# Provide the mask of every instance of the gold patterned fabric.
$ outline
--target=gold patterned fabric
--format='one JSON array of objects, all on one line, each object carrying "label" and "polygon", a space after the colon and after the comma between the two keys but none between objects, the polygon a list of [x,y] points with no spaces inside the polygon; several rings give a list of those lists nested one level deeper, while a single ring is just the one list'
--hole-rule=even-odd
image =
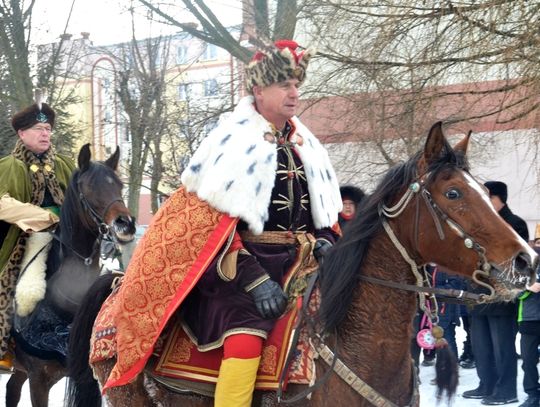
[{"label": "gold patterned fabric", "polygon": [[180,188],[165,203],[156,214],[145,234],[137,246],[121,284],[106,301],[97,318],[92,335],[90,361],[93,362],[116,356],[117,361],[103,389],[123,385],[133,380],[144,367],[152,352],[158,338],[169,320],[192,289],[234,229],[238,220],[213,209],[194,194],[186,192],[184,188]]}]

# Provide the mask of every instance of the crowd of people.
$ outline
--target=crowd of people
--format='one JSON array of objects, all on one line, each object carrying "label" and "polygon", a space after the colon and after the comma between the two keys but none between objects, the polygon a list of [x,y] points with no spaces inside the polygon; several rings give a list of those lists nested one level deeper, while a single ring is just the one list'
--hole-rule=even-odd
[{"label": "crowd of people", "polygon": [[[366,193],[353,184],[340,186],[326,150],[317,139],[295,115],[299,104],[298,89],[305,79],[311,51],[300,49],[294,41],[277,41],[273,47],[257,52],[246,70],[248,96],[240,100],[234,112],[205,139],[193,156],[181,178],[187,192],[195,195],[199,206],[208,206],[215,215],[213,230],[229,234],[223,238],[227,243],[210,258],[208,267],[199,271],[200,277],[182,305],[185,327],[201,352],[223,347],[224,351],[215,393],[215,406],[250,406],[264,340],[289,302],[281,284],[293,265],[298,263],[299,252],[290,249],[305,241],[310,242],[312,255],[319,262],[341,234],[347,233],[348,224],[356,215]],[[74,167],[68,158],[55,153],[51,145],[51,135],[55,120],[54,110],[44,103],[37,102],[14,115],[12,125],[19,139],[12,154],[0,160],[0,285],[0,370],[12,372],[12,362],[9,335],[13,295],[25,249],[33,232],[56,226],[65,188]],[[477,369],[478,386],[463,393],[462,398],[479,399],[486,405],[501,405],[517,402],[517,354],[515,344],[517,332],[521,335],[521,355],[524,374],[523,388],[529,397],[520,407],[540,407],[540,387],[537,368],[540,339],[540,283],[534,283],[522,294],[517,302],[484,304],[472,307],[443,300],[438,304],[438,323],[444,330],[444,338],[463,369]],[[526,241],[529,237],[526,223],[509,209],[507,185],[498,180],[485,183],[494,207],[502,218]],[[425,269],[434,287],[482,292],[482,288],[431,264]],[[413,339],[413,354],[420,367],[435,364],[435,351],[424,347],[420,364],[421,347]],[[459,355],[455,335],[456,327],[462,325],[467,334]],[[426,322],[420,311],[414,329],[421,330]],[[536,230],[534,247],[540,253],[540,230]],[[187,231],[199,225],[186,225]]]}]

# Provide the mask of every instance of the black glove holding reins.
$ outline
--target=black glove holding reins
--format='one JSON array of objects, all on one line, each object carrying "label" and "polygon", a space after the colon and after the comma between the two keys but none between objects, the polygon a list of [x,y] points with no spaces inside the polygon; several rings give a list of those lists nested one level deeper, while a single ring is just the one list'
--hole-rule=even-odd
[{"label": "black glove holding reins", "polygon": [[287,297],[278,283],[269,278],[249,291],[254,301],[260,315],[265,319],[275,319],[282,315],[286,308],[287,304]]},{"label": "black glove holding reins", "polygon": [[317,239],[313,249],[313,254],[318,263],[321,264],[325,255],[328,251],[333,245],[328,240],[324,239]]}]

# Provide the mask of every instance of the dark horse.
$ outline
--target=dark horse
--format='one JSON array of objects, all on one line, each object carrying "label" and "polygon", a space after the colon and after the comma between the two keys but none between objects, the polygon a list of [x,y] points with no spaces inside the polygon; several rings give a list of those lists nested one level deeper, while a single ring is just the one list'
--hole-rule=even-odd
[{"label": "dark horse", "polygon": [[[422,285],[421,266],[431,261],[449,270],[493,287],[491,299],[497,294],[509,299],[533,279],[538,258],[531,249],[499,216],[491,204],[485,190],[469,173],[465,157],[469,136],[464,137],[453,149],[448,143],[438,122],[430,131],[423,150],[408,161],[391,169],[366,201],[345,235],[327,255],[320,273],[321,307],[318,311],[322,321],[312,333],[312,342],[320,356],[315,360],[317,383],[306,392],[306,386],[290,385],[282,398],[289,401],[299,394],[301,398],[293,405],[306,406],[369,406],[419,406],[415,371],[410,351],[413,318],[417,308],[416,287]],[[70,406],[100,405],[101,399],[98,387],[87,364],[92,325],[100,305],[110,291],[110,278],[98,280],[79,309],[70,350],[74,364],[70,369]],[[109,406],[212,406],[213,400],[206,396],[170,391],[144,370],[134,381],[126,385],[108,389],[105,396]],[[454,362],[450,377],[437,378],[441,393],[451,397],[457,385],[457,369]],[[94,363],[91,368],[100,384],[105,383],[114,364],[113,359]],[[274,393],[255,391],[253,405],[280,405]],[[311,391],[311,399],[302,396]]]},{"label": "dark horse", "polygon": [[50,388],[67,374],[65,358],[67,352],[68,326],[73,320],[77,308],[86,292],[100,274],[100,248],[102,241],[106,240],[118,245],[133,240],[135,232],[135,221],[124,204],[122,197],[123,184],[115,172],[119,162],[119,149],[104,162],[91,161],[90,145],[86,144],[80,151],[78,158],[78,169],[74,171],[67,189],[62,207],[59,226],[55,232],[47,263],[47,288],[44,299],[38,303],[35,309],[27,318],[16,317],[12,331],[15,342],[15,372],[7,383],[6,396],[6,407],[16,406],[20,399],[22,385],[28,377],[32,403],[33,407],[44,407],[48,405],[48,396]]}]

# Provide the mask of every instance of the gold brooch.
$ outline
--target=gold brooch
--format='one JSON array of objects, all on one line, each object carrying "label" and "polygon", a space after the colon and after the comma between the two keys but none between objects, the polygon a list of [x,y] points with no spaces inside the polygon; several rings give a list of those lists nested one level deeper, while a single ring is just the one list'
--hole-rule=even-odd
[{"label": "gold brooch", "polygon": [[50,172],[52,169],[51,165],[47,164],[45,164],[44,167],[45,171]]},{"label": "gold brooch", "polygon": [[35,164],[31,164],[30,167],[29,167],[31,171],[35,173],[36,172],[39,170],[39,166]]}]

